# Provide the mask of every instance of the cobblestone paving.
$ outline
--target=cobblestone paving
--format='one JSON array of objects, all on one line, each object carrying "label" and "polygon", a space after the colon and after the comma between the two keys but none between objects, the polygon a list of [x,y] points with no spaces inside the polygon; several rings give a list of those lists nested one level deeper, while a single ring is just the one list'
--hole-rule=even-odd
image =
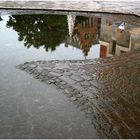
[{"label": "cobblestone paving", "polygon": [[89,60],[55,61],[45,61],[27,62],[16,67],[25,71],[30,74],[37,79],[48,84],[53,84],[57,89],[62,90],[65,95],[82,111],[84,111],[86,115],[91,121],[91,122],[99,132],[103,135],[108,138],[140,138],[140,101],[140,86],[140,50],[135,50],[135,51],[124,54],[120,57],[115,57],[103,59]]}]

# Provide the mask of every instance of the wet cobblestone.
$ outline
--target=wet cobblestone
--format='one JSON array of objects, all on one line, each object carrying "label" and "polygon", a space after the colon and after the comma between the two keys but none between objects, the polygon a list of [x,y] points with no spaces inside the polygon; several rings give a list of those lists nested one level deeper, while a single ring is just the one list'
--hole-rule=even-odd
[{"label": "wet cobblestone", "polygon": [[132,52],[130,52],[118,57],[112,57],[103,59],[89,60],[84,60],[62,61],[38,61],[26,63],[22,65],[16,66],[20,69],[23,70],[32,75],[37,79],[39,79],[46,83],[53,84],[65,94],[81,111],[84,111],[87,117],[90,118],[91,122],[96,128],[100,132],[107,138],[140,138],[140,102],[139,104],[140,98],[140,86],[139,88],[140,82],[140,50],[135,50]]}]

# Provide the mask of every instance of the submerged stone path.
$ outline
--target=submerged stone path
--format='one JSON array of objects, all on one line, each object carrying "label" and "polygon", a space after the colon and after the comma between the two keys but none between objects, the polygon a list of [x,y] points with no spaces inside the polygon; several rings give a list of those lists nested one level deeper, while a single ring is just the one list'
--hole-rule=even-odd
[{"label": "submerged stone path", "polygon": [[51,61],[37,61],[27,62],[16,67],[25,71],[30,74],[35,78],[45,83],[49,84],[53,84],[58,90],[62,90],[63,92],[69,99],[71,101],[80,108],[80,110],[85,112],[86,116],[91,120],[91,122],[96,128],[103,135],[108,138],[140,138],[140,101],[140,66],[140,50],[135,50],[135,51],[124,54],[120,57],[114,57],[102,59],[90,60],[75,60],[59,61],[55,60]]}]

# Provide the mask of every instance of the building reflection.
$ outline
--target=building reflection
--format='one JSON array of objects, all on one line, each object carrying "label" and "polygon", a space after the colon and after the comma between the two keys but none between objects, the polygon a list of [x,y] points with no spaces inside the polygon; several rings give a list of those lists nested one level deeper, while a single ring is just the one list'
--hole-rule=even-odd
[{"label": "building reflection", "polygon": [[121,22],[123,21],[116,22],[108,21],[110,20],[101,19],[97,17],[88,17],[84,20],[83,21],[78,23],[79,24],[75,24],[76,20],[76,17],[72,15],[68,15],[67,17],[68,23],[69,35],[67,38],[65,45],[66,46],[70,45],[77,48],[81,49],[85,57],[89,55],[88,54],[90,50],[91,47],[94,47],[94,44],[99,44],[100,48],[100,56],[101,58],[117,55],[119,56],[120,54],[125,53],[134,49],[140,48],[140,28],[137,26],[131,25],[127,23]]},{"label": "building reflection", "polygon": [[123,53],[125,53],[134,49],[140,48],[140,28],[131,25],[126,23],[124,25],[124,30],[121,30],[121,28],[119,28],[122,23],[123,22],[119,22],[111,23],[108,21],[104,19],[102,19],[101,24],[101,29],[99,41],[100,43],[100,57],[104,58],[105,57],[116,55],[118,56]]},{"label": "building reflection", "polygon": [[68,28],[69,36],[69,42],[71,43],[74,29],[75,24],[75,20],[76,16],[74,15],[67,15]]},{"label": "building reflection", "polygon": [[[87,17],[86,20],[82,20],[84,21],[77,23],[78,24],[74,25],[76,19],[77,18],[71,15],[68,15],[67,17],[68,21],[69,35],[66,42],[65,46],[71,45],[77,48],[81,49],[85,57],[88,56],[88,53],[93,44],[97,44],[98,43],[98,39],[100,26],[100,19],[96,17]],[[73,33],[74,31],[74,35]]]}]

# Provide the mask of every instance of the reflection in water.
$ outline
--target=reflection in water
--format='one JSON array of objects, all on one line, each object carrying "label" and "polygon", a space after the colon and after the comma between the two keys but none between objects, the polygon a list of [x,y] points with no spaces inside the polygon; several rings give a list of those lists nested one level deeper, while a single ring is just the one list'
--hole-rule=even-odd
[{"label": "reflection in water", "polygon": [[67,15],[68,27],[69,33],[70,43],[72,38],[75,22],[75,17],[77,16],[73,15]]},{"label": "reflection in water", "polygon": [[109,21],[103,20],[102,19],[101,26],[101,31],[100,40],[101,52],[100,57],[103,57],[115,55],[121,55],[119,54],[124,53],[140,47],[140,28],[133,25],[131,25],[127,23],[120,22],[110,23]]},{"label": "reflection in water", "polygon": [[28,48],[32,46],[32,45],[36,48],[42,47],[43,45],[47,52],[49,50],[47,49],[55,50],[57,46],[61,43],[66,39],[67,32],[67,25],[66,16],[46,15],[17,15],[13,16],[10,16],[10,18],[6,25],[9,27],[13,27],[13,29],[17,32],[18,32],[19,37],[19,41],[23,41],[25,46]]},{"label": "reflection in water", "polygon": [[[115,133],[123,138],[132,138],[131,135],[139,135],[137,130],[139,121],[139,78],[139,51],[123,55],[123,57],[115,57],[111,59],[101,59],[94,61],[49,61],[47,60],[53,60],[79,59],[82,51],[85,58],[89,58],[89,54],[92,54],[90,58],[95,58],[94,52],[90,53],[93,48],[99,45],[100,53],[96,49],[94,50],[101,58],[114,55],[119,55],[126,52],[140,47],[140,27],[128,24],[127,22],[121,21],[112,22],[103,18],[91,17],[86,17],[71,15],[45,15],[15,15],[8,18],[2,16],[3,21],[0,23],[1,45],[0,49],[1,55],[0,55],[1,77],[0,90],[2,94],[5,93],[11,97],[17,92],[18,94],[23,92],[22,97],[27,91],[27,95],[30,95],[26,87],[28,86],[34,89],[39,86],[33,86],[37,83],[29,84],[33,81],[25,81],[24,76],[17,71],[14,67],[24,62],[23,69],[37,78],[45,82],[54,83],[58,88],[63,87],[63,91],[71,91],[74,101],[81,105],[81,100],[84,108],[89,116],[97,126],[103,133],[107,133],[108,137],[116,138]],[[41,49],[37,50],[33,48],[27,51],[27,49],[23,47],[23,43],[16,42],[17,38],[23,42],[25,47],[29,48],[33,45],[36,49],[43,47],[48,51],[50,50],[54,51],[56,49],[55,53],[51,53],[49,57],[49,52],[40,51]],[[13,30],[8,29],[5,27],[6,23],[8,28],[13,28]],[[8,116],[15,116],[16,112],[12,111],[14,114]],[[35,61],[39,59],[47,61]],[[11,122],[8,126],[14,126]],[[81,93],[80,94],[77,99],[77,93]],[[15,125],[17,129],[12,128],[16,130],[19,128]],[[24,63],[30,61],[32,63]],[[4,107],[8,105],[4,103]],[[70,48],[75,48],[74,51]],[[5,99],[10,98],[5,96]],[[15,102],[12,97],[13,103]],[[3,130],[2,126],[0,130]],[[46,128],[47,124],[44,125]]]},{"label": "reflection in water", "polygon": [[[96,17],[90,17],[76,24],[75,29],[75,33],[72,37],[73,30],[72,32],[73,26],[72,28],[73,24],[72,25],[70,29],[69,38],[70,39],[66,42],[66,46],[68,46],[68,44],[76,47],[77,48],[81,49],[82,50],[85,57],[88,56],[88,53],[93,44],[98,44],[98,37],[100,25],[100,19]],[[69,23],[74,23],[74,21],[73,21]]]},{"label": "reflection in water", "polygon": [[0,15],[0,21],[4,20],[2,19]]},{"label": "reflection in water", "polygon": [[81,49],[85,57],[88,56],[91,47],[95,47],[94,44],[99,44],[100,46],[100,57],[105,57],[115,55],[119,55],[122,53],[124,53],[140,47],[140,28],[121,21],[117,22],[111,22],[108,20],[102,19],[95,17],[84,17],[72,15],[46,15],[40,14],[42,15],[14,15],[9,17],[9,21],[7,23],[7,27],[11,27],[17,32],[19,37],[18,40],[24,42],[24,46],[28,48],[32,46],[33,46],[38,49],[39,48],[43,46],[44,46],[47,52],[49,49],[53,51],[62,43],[64,43],[65,47],[72,46]]}]

